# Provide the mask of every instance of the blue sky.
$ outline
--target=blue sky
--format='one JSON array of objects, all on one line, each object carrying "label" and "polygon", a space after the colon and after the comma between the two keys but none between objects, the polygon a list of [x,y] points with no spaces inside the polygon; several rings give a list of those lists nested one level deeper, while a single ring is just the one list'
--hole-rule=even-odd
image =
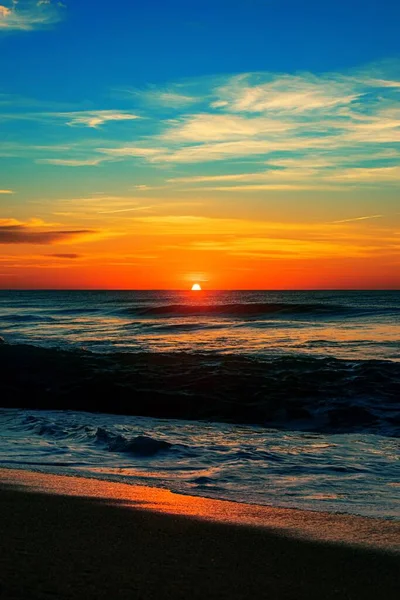
[{"label": "blue sky", "polygon": [[[1,267],[8,284],[26,265],[53,273],[68,269],[68,262],[57,263],[32,253],[32,240],[71,244],[90,245],[92,231],[92,252],[105,260],[116,260],[95,244],[112,238],[131,246],[138,228],[154,241],[154,236],[176,235],[188,225],[194,240],[181,242],[181,250],[190,247],[201,270],[201,251],[227,258],[251,256],[271,262],[275,257],[311,260],[313,253],[324,260],[381,258],[387,282],[396,283],[395,270],[399,268],[400,84],[400,2],[357,0],[330,2],[279,0],[210,0],[117,1],[0,0],[0,242],[8,245]],[[256,243],[231,221],[263,224]],[[282,225],[294,233],[271,246],[269,240]],[[242,243],[226,244],[226,233],[245,239]],[[10,227],[22,228],[21,238],[8,234]],[[132,272],[141,265],[140,252],[132,263]],[[209,236],[200,246],[196,231]],[[54,231],[77,232],[72,235],[53,235]],[[338,237],[350,243],[334,245]],[[143,242],[143,257],[149,254]],[[327,233],[326,223],[335,227]]]},{"label": "blue sky", "polygon": [[[36,1],[20,0],[15,9],[32,15],[39,10],[45,17],[31,27],[41,31],[4,31],[1,39],[3,86],[11,93],[20,93],[51,100],[76,101],[93,100],[93,95],[108,94],[113,86],[158,84],[181,78],[253,71],[295,72],[305,70],[316,73],[349,68],[397,56],[399,52],[398,25],[400,18],[400,4],[394,0],[359,0],[328,2],[311,0],[163,0],[141,2],[124,0],[111,3],[100,0],[69,0],[64,7],[55,2],[37,7]],[[12,2],[2,0],[3,6],[11,8]]]},{"label": "blue sky", "polygon": [[[69,0],[64,7],[55,2],[37,7],[37,1],[21,0],[14,9],[31,16],[32,28],[40,31],[5,30],[1,38],[3,85],[10,92],[52,100],[74,101],[91,100],[98,94],[108,94],[113,86],[132,84],[138,86],[190,77],[196,77],[213,74],[264,71],[294,72],[303,70],[321,72],[350,68],[395,56],[399,54],[398,25],[400,18],[400,4],[394,0],[359,0],[328,2],[312,0],[250,0],[246,1],[210,0],[162,0],[143,2],[124,0],[111,3],[99,0]],[[12,2],[2,0],[4,7],[12,8]],[[35,13],[39,11],[43,16],[41,22]]]}]

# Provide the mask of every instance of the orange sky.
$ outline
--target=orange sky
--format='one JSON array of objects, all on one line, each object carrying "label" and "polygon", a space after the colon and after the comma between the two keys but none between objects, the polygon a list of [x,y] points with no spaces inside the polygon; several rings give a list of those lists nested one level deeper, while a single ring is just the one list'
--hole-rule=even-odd
[{"label": "orange sky", "polygon": [[[71,217],[58,216],[60,223],[49,223],[44,220],[0,221],[0,229],[18,243],[3,244],[0,258],[1,288],[167,289],[189,289],[194,282],[200,282],[204,289],[314,289],[395,288],[400,286],[399,253],[399,235],[388,220],[381,217],[337,223],[302,222],[284,223],[218,216],[180,215],[166,215],[153,214],[130,218],[123,216],[111,220],[105,216],[99,219],[98,214],[71,222]],[[197,207],[196,211],[204,211],[204,207]]]}]

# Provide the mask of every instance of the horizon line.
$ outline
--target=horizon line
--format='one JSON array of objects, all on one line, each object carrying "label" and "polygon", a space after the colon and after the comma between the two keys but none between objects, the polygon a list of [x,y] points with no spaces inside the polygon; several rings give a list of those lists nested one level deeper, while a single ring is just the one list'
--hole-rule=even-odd
[{"label": "horizon line", "polygon": [[[381,288],[282,288],[224,288],[209,288],[200,290],[200,294],[210,292],[380,292],[385,291],[400,292],[400,287],[395,288],[383,287]],[[79,292],[192,292],[191,288],[0,288],[0,292],[65,292],[70,292],[74,291]],[[195,293],[199,294],[199,290]]]}]

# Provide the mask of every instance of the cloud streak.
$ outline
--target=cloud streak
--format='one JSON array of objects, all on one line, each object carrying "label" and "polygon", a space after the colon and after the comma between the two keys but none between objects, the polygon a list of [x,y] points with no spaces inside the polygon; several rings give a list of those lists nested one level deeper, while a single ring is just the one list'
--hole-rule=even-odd
[{"label": "cloud streak", "polygon": [[44,255],[45,256],[46,256],[59,259],[73,260],[81,258],[82,255],[74,253],[52,253],[54,254]]},{"label": "cloud streak", "polygon": [[106,158],[84,159],[69,159],[47,158],[37,159],[35,162],[39,164],[47,164],[59,166],[77,167],[97,166],[106,160]]},{"label": "cloud streak", "polygon": [[377,215],[370,215],[357,217],[339,220],[333,221],[330,223],[335,224],[349,223],[351,222],[362,221],[366,220],[382,218],[384,216],[380,214],[375,214]]},{"label": "cloud streak", "polygon": [[125,93],[134,98],[139,98],[146,104],[152,106],[159,106],[173,109],[187,106],[199,102],[199,99],[194,96],[184,93],[180,93],[179,89],[167,89],[151,89],[143,91],[133,90],[132,91],[128,90]]},{"label": "cloud streak", "polygon": [[97,231],[89,229],[63,230],[53,230],[43,229],[43,222],[34,220],[25,223],[12,219],[0,219],[0,244],[24,244],[47,245],[62,243],[67,243],[75,241],[82,241],[98,234]]},{"label": "cloud streak", "polygon": [[127,111],[99,110],[93,111],[80,111],[70,112],[50,113],[46,116],[53,117],[64,118],[69,126],[88,126],[86,127],[96,128],[108,122],[114,122],[129,121],[141,118],[137,115]]},{"label": "cloud streak", "polygon": [[266,74],[248,73],[231,78],[227,83],[216,90],[217,100],[212,104],[216,108],[230,109],[232,112],[259,113],[271,112],[304,114],[310,111],[327,110],[340,106],[348,105],[359,98],[360,93],[351,81],[344,78],[321,78],[310,74],[302,75],[283,75],[279,77]]},{"label": "cloud streak", "polygon": [[33,112],[5,112],[0,115],[1,120],[10,121],[16,120],[40,122],[46,124],[46,122],[63,121],[65,125],[73,127],[81,127],[98,128],[107,123],[128,121],[132,121],[142,118],[138,115],[128,110],[84,110],[80,111],[73,111]]}]

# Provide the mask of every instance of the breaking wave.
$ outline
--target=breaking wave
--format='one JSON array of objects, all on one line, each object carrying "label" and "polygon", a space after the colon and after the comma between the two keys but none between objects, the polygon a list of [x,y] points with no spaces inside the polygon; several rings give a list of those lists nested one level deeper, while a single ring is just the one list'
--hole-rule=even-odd
[{"label": "breaking wave", "polygon": [[[320,358],[287,355],[276,358],[255,358],[235,355],[170,353],[119,353],[103,355],[85,351],[67,351],[23,345],[10,345],[2,343],[0,347],[0,358],[3,372],[0,384],[0,392],[3,407],[80,410],[150,417],[252,424],[287,429],[334,432],[365,431],[397,436],[400,431],[400,363],[382,360],[351,361],[333,358]],[[108,447],[130,452],[146,448],[146,440],[108,439]]]},{"label": "breaking wave", "polygon": [[172,447],[172,444],[166,441],[153,438],[146,435],[140,435],[132,437],[127,437],[122,434],[113,432],[104,427],[99,427],[95,428],[89,425],[71,425],[70,423],[66,426],[55,420],[49,421],[42,417],[37,417],[30,415],[23,420],[22,428],[39,436],[57,440],[92,443],[101,445],[107,450],[111,452],[125,453],[134,455],[138,457],[144,457],[153,456],[159,453],[166,452]]},{"label": "breaking wave", "polygon": [[244,318],[249,317],[277,316],[281,315],[285,316],[303,315],[317,317],[318,315],[335,317],[340,315],[353,314],[356,309],[347,306],[318,303],[305,304],[301,303],[292,304],[288,303],[231,303],[227,304],[170,304],[158,306],[145,307],[125,308],[121,312],[142,317],[163,317],[198,316],[206,315],[211,316],[240,317]]},{"label": "breaking wave", "polygon": [[169,442],[155,439],[149,436],[141,435],[130,439],[121,434],[117,435],[108,432],[106,429],[98,428],[95,435],[97,440],[106,444],[109,451],[114,452],[128,453],[136,456],[140,456],[144,457],[149,456],[153,456],[161,452],[167,452],[172,446]]}]

